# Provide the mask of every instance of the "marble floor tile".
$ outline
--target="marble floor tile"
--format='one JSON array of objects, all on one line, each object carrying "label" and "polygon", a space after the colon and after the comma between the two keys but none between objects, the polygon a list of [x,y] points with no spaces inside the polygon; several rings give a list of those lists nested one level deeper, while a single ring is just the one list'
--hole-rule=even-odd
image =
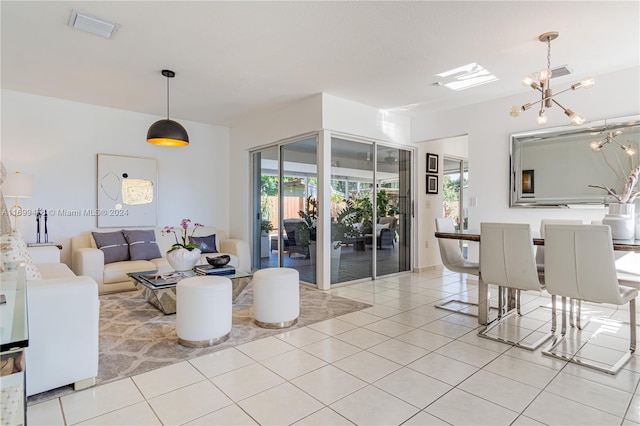
[{"label": "marble floor tile", "polygon": [[79,423],[86,420],[144,401],[144,397],[135,385],[131,378],[120,380],[93,388],[88,389],[64,396],[60,399],[62,404],[65,421],[69,424]]},{"label": "marble floor tile", "polygon": [[233,403],[230,399],[208,380],[191,385],[169,392],[148,400],[149,404],[160,419],[164,425],[179,425],[196,419]]},{"label": "marble floor tile", "polygon": [[236,404],[232,404],[191,421],[185,424],[191,426],[207,426],[214,425],[237,426],[259,425],[253,419]]},{"label": "marble floor tile", "polygon": [[391,339],[369,348],[366,350],[401,365],[407,365],[430,352],[427,350],[396,339]]},{"label": "marble floor tile", "polygon": [[150,406],[148,402],[145,401],[117,410],[108,413],[91,419],[78,424],[81,425],[93,426],[110,425],[114,425],[112,426],[131,424],[129,425],[144,426],[162,426],[161,422]]},{"label": "marble floor tile", "polygon": [[453,389],[428,407],[424,411],[453,425],[509,425],[518,417],[518,413],[488,401],[484,399],[457,389]]},{"label": "marble floor tile", "polygon": [[329,365],[292,380],[291,383],[323,403],[328,405],[366,386],[366,382],[331,365]]},{"label": "marble floor tile", "polygon": [[457,385],[476,372],[478,368],[433,352],[407,365],[407,367],[448,384],[453,386]]},{"label": "marble floor tile", "polygon": [[325,406],[320,402],[308,395],[289,383],[284,383],[275,387],[243,400],[238,403],[240,407],[261,425],[284,425],[293,423],[302,419],[319,410]]},{"label": "marble floor tile", "polygon": [[541,391],[541,389],[513,380],[509,378],[486,371],[480,370],[461,383],[457,388],[504,407],[517,412],[522,412]]},{"label": "marble floor tile", "polygon": [[374,354],[367,351],[362,351],[334,363],[333,365],[360,379],[370,383],[374,382],[396,370],[402,367],[401,365]]},{"label": "marble floor tile", "polygon": [[209,378],[255,363],[255,361],[240,351],[234,348],[230,348],[189,360],[189,363],[199,370],[204,376]]},{"label": "marble floor tile", "polygon": [[308,353],[329,363],[337,361],[360,351],[361,349],[341,340],[334,338],[330,338],[302,347],[301,349]]},{"label": "marble floor tile", "polygon": [[334,336],[338,339],[360,348],[365,349],[380,343],[389,339],[389,337],[379,333],[362,328],[359,328]]},{"label": "marble floor tile", "polygon": [[307,373],[322,367],[327,364],[325,361],[313,356],[306,352],[299,349],[293,350],[270,358],[261,362],[261,364],[287,380],[289,380]]},{"label": "marble floor tile", "polygon": [[259,364],[252,364],[214,377],[210,379],[213,383],[234,401],[238,401],[276,386],[286,381],[265,367]]},{"label": "marble floor tile", "polygon": [[524,410],[522,414],[528,417],[548,425],[564,425],[571,426],[594,425],[614,425],[621,424],[622,418],[614,416],[610,414],[552,393],[544,391]]},{"label": "marble floor tile", "polygon": [[358,425],[398,425],[409,419],[419,411],[419,409],[373,386],[368,386],[332,404],[331,408],[352,422]]},{"label": "marble floor tile", "polygon": [[192,365],[188,361],[178,363],[137,375],[131,378],[145,398],[149,399],[154,397],[197,382],[205,380],[205,376],[201,373]]},{"label": "marble floor tile", "polygon": [[27,407],[27,424],[34,426],[54,426],[65,425],[64,419],[63,417],[61,404],[59,399],[53,399],[51,400],[31,405]]},{"label": "marble floor tile", "polygon": [[239,350],[256,361],[260,361],[283,353],[295,349],[295,346],[290,345],[280,339],[271,336],[266,338],[261,339],[237,346],[236,349]]},{"label": "marble floor tile", "polygon": [[295,423],[293,425],[304,426],[352,426],[353,423],[329,408],[324,408],[314,413]]},{"label": "marble floor tile", "polygon": [[273,336],[291,345],[299,348],[324,339],[329,337],[325,334],[307,327],[306,327],[284,332],[281,334]]},{"label": "marble floor tile", "polygon": [[453,388],[452,386],[413,370],[406,368],[401,368],[373,383],[373,385],[402,400],[416,407],[423,409],[449,391]]}]

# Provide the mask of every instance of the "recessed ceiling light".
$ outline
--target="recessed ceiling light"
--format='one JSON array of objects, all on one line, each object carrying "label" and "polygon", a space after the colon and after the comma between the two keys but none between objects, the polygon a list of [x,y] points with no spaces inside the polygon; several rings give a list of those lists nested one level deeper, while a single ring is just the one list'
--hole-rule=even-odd
[{"label": "recessed ceiling light", "polygon": [[106,38],[112,38],[120,26],[119,24],[94,16],[83,13],[76,10],[72,10],[68,25],[73,28]]},{"label": "recessed ceiling light", "polygon": [[471,63],[466,65],[446,71],[436,75],[438,77],[444,78],[448,77],[453,80],[447,83],[444,83],[445,86],[453,90],[458,91],[499,80],[487,70],[477,63]]}]

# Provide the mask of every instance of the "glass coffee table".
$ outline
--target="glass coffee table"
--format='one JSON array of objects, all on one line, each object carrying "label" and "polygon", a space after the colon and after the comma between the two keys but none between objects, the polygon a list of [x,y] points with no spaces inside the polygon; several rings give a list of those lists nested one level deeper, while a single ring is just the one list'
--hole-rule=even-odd
[{"label": "glass coffee table", "polygon": [[[143,277],[156,274],[157,270],[153,270],[126,274],[135,281],[136,286],[142,288],[145,299],[152,305],[165,314],[174,314],[176,311],[176,285],[180,278],[194,277],[199,275],[192,271],[180,272],[169,272],[157,275],[166,276],[172,274],[181,274],[175,279],[170,279],[166,281],[175,281],[156,286]],[[253,277],[252,273],[236,270],[235,274],[218,275],[231,279],[232,284],[232,302],[245,289]]]}]

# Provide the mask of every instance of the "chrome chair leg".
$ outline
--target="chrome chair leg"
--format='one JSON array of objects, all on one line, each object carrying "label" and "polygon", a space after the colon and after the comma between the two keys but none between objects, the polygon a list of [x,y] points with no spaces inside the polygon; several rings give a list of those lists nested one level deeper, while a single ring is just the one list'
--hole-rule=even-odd
[{"label": "chrome chair leg", "polygon": [[[513,303],[509,296],[510,290],[505,287],[499,287],[498,296],[499,303],[498,308],[499,313],[496,321],[486,327],[477,334],[481,337],[509,344],[529,350],[533,351],[555,336],[555,319],[552,323],[552,330],[531,344],[523,343],[524,338],[517,341],[512,341],[497,335],[488,334],[495,328],[502,324],[505,319],[513,315],[523,316],[521,306],[521,291],[515,288],[515,309],[509,309],[509,304]],[[531,331],[528,335],[532,334],[535,331]],[[553,309],[555,312],[555,305]]]}]

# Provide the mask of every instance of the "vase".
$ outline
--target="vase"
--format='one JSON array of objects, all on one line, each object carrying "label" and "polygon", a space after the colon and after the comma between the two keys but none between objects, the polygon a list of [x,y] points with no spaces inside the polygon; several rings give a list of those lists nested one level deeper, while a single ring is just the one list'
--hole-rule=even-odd
[{"label": "vase", "polygon": [[613,239],[633,239],[635,234],[635,223],[636,219],[635,214],[635,204],[611,203],[609,206],[609,212],[603,219],[603,224],[610,226]]},{"label": "vase", "polygon": [[640,240],[640,197],[638,197],[635,202],[635,239]]},{"label": "vase", "polygon": [[192,270],[198,262],[200,258],[201,254],[200,250],[196,248],[192,250],[188,250],[184,248],[180,248],[166,253],[167,260],[174,270],[180,272]]}]

